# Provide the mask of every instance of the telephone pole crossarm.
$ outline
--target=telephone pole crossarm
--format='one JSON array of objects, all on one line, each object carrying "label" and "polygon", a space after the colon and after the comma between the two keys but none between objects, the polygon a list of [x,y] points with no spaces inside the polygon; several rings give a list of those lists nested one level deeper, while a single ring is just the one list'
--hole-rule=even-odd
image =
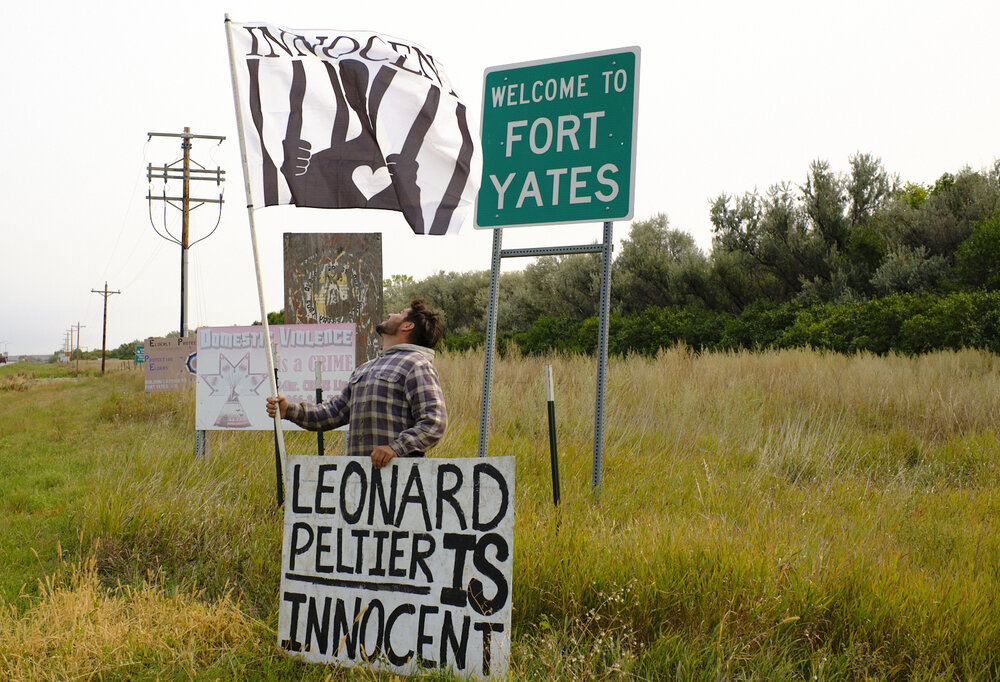
[{"label": "telephone pole crossarm", "polygon": [[[179,201],[177,202],[182,202],[186,199],[184,197],[162,196],[154,196],[150,194],[146,195],[147,200],[164,200],[168,202]],[[215,199],[187,197],[187,201],[191,202],[208,203],[215,203],[220,204],[225,202],[222,198]]]},{"label": "telephone pole crossarm", "polygon": [[172,133],[148,132],[148,138],[157,137],[174,137],[186,139],[213,139],[220,142],[225,140],[226,136],[220,136],[196,134],[190,133],[187,127],[183,133]]}]

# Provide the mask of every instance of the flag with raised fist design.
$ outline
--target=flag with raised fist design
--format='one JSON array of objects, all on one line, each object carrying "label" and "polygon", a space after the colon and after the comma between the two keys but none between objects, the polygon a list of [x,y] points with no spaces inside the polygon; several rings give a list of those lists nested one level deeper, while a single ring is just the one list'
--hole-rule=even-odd
[{"label": "flag with raised fist design", "polygon": [[466,108],[449,83],[440,63],[424,48],[411,42],[369,32],[285,29],[266,23],[231,23],[235,69],[238,82],[253,207],[287,204],[318,208],[368,208],[401,211],[415,234],[455,234],[472,210],[478,186],[472,168],[475,149],[467,120]]}]

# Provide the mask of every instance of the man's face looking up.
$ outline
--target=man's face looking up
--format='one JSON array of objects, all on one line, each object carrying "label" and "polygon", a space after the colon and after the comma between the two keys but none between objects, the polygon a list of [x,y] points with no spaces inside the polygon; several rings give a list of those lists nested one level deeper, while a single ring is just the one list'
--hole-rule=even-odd
[{"label": "man's face looking up", "polygon": [[410,312],[409,307],[397,313],[390,314],[386,320],[376,325],[375,329],[377,333],[383,336],[393,336],[397,334],[400,327],[406,319]]}]

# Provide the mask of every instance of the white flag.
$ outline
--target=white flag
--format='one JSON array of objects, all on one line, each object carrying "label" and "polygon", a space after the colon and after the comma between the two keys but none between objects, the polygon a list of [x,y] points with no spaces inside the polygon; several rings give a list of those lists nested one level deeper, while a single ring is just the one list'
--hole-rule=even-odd
[{"label": "white flag", "polygon": [[475,148],[467,121],[466,108],[452,88],[439,63],[423,47],[411,42],[369,32],[287,29],[266,23],[232,23],[230,30],[239,89],[253,206],[258,207],[282,204],[320,208],[373,208],[401,211],[416,234],[444,234],[457,232],[474,205],[478,174],[473,172]]}]

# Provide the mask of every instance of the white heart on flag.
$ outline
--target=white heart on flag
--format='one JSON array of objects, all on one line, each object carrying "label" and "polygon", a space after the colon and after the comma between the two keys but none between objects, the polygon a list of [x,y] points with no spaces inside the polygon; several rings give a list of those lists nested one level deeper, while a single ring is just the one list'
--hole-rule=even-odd
[{"label": "white heart on flag", "polygon": [[382,166],[373,172],[370,166],[359,166],[352,172],[352,179],[355,185],[365,198],[369,200],[380,192],[387,188],[392,182],[390,174],[386,166]]}]

